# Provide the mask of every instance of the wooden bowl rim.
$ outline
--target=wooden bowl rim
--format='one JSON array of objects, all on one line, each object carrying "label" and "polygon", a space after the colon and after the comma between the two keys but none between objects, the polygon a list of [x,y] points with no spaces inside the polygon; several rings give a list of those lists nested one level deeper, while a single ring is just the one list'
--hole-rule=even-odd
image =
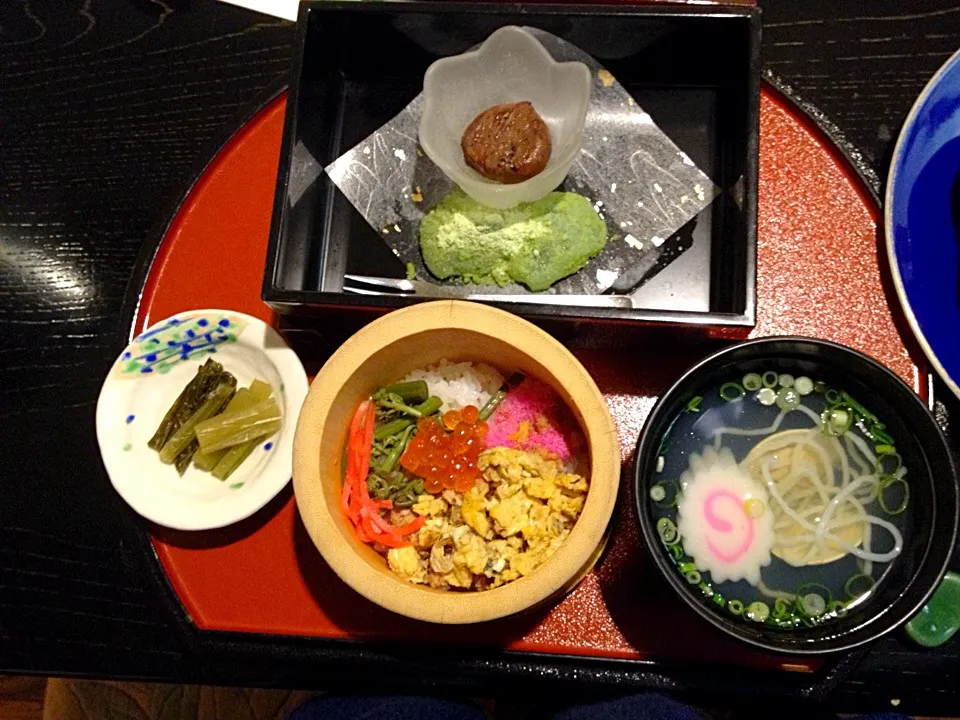
[{"label": "wooden bowl rim", "polygon": [[[568,586],[570,581],[588,565],[604,536],[614,509],[620,481],[620,452],[616,428],[605,401],[589,373],[565,347],[541,329],[516,316],[493,307],[463,301],[447,300],[424,303],[395,311],[370,323],[346,341],[327,361],[311,385],[298,420],[294,444],[293,483],[298,510],[311,539],[326,562],[343,581],[366,598],[398,614],[425,621],[448,624],[481,622],[509,615],[537,606]],[[584,422],[591,458],[590,487],[584,509],[564,545],[532,574],[490,591],[466,593],[440,591],[415,585],[358,560],[358,553],[328,516],[340,512],[339,506],[331,508],[321,488],[320,449],[324,422],[340,390],[352,378],[357,368],[388,346],[408,336],[430,331],[460,329],[494,338],[537,360],[565,390]]]}]

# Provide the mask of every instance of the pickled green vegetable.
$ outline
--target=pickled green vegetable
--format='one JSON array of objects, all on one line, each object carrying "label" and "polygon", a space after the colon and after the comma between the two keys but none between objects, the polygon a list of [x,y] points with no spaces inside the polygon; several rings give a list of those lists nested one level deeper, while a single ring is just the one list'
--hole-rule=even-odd
[{"label": "pickled green vegetable", "polygon": [[[267,389],[266,397],[257,397],[253,391],[253,385],[249,388],[240,388],[234,395],[223,411],[225,413],[235,412],[252,406],[258,402],[264,400],[269,397],[270,390],[269,385],[262,383]],[[226,450],[220,450],[207,453],[198,450],[193,457],[194,465],[201,471],[209,472],[214,469]],[[257,388],[258,395],[262,395],[262,390]],[[261,381],[255,381],[255,384]]]},{"label": "pickled green vegetable", "polygon": [[212,470],[212,475],[219,480],[223,481],[227,479],[252,452],[257,446],[267,440],[269,436],[264,435],[233,446],[227,449],[215,468]]},{"label": "pickled green vegetable", "polygon": [[251,384],[248,390],[256,402],[263,402],[270,398],[273,393],[273,389],[270,384],[256,378]]},{"label": "pickled green vegetable", "polygon": [[187,447],[187,448],[178,455],[176,457],[173,464],[179,475],[183,475],[190,463],[192,458],[194,458],[198,450],[199,446],[195,438],[194,438]]},{"label": "pickled green vegetable", "polygon": [[271,399],[236,412],[226,413],[197,424],[194,430],[202,451],[209,452],[241,444],[253,439],[273,434],[279,430],[281,425],[280,409],[275,400]]},{"label": "pickled green vegetable", "polygon": [[160,460],[166,464],[173,464],[178,455],[189,447],[195,436],[195,429],[199,424],[220,412],[233,396],[237,380],[227,372],[218,376],[217,384],[206,397],[201,405],[170,437],[160,450]]},{"label": "pickled green vegetable", "polygon": [[186,386],[168,410],[152,438],[148,442],[148,447],[155,450],[160,451],[170,438],[189,417],[202,405],[204,399],[214,387],[218,378],[223,372],[223,367],[216,361],[209,359],[198,369],[196,374]]}]

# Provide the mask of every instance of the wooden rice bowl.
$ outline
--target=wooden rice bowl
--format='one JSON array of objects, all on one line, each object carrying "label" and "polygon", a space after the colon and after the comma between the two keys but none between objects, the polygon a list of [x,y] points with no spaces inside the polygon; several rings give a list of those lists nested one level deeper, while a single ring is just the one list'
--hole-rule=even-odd
[{"label": "wooden rice bowl", "polygon": [[[438,301],[394,311],[363,328],[340,347],[319,372],[311,386],[299,416],[294,443],[293,472],[294,492],[301,517],[319,553],[343,581],[369,600],[398,614],[429,622],[455,624],[483,622],[528,610],[571,588],[596,561],[615,505],[620,477],[620,453],[615,426],[604,399],[590,375],[565,347],[534,325],[499,309],[463,301]],[[567,404],[583,430],[591,462],[590,485],[585,506],[565,544],[530,575],[489,591],[474,592],[443,591],[407,582],[390,572],[384,558],[357,538],[339,506],[343,475],[342,456],[350,420],[358,405],[377,389],[415,370],[441,360],[486,362],[506,373],[516,370],[549,384]]]}]

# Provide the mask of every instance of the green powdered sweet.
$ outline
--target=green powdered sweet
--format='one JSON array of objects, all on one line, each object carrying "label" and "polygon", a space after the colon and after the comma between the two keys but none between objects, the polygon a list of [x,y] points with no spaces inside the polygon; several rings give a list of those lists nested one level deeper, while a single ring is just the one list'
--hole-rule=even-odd
[{"label": "green powdered sweet", "polygon": [[533,291],[542,291],[561,279],[578,271],[606,245],[606,223],[600,218],[587,198],[573,193],[554,192],[535,202],[523,203],[507,210],[498,210],[479,204],[457,188],[452,191],[423,218],[420,227],[420,245],[425,263],[430,272],[441,279],[455,277],[471,283],[504,285],[514,282],[521,283]]}]

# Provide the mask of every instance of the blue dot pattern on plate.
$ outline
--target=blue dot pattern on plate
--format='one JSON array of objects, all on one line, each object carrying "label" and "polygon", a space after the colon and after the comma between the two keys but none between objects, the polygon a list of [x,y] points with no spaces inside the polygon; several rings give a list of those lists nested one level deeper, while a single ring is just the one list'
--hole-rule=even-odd
[{"label": "blue dot pattern on plate", "polygon": [[267,451],[271,450],[273,446],[273,442],[267,442],[264,446],[264,450]]},{"label": "blue dot pattern on plate", "polygon": [[132,423],[134,421],[135,417],[133,414],[129,414],[126,418],[125,422],[128,424]]},{"label": "blue dot pattern on plate", "polygon": [[181,361],[215,352],[218,345],[235,342],[247,324],[236,317],[214,316],[198,316],[182,319],[173,318],[161,326],[148,331],[137,337],[129,350],[122,354],[121,374],[134,374],[165,373]]}]

